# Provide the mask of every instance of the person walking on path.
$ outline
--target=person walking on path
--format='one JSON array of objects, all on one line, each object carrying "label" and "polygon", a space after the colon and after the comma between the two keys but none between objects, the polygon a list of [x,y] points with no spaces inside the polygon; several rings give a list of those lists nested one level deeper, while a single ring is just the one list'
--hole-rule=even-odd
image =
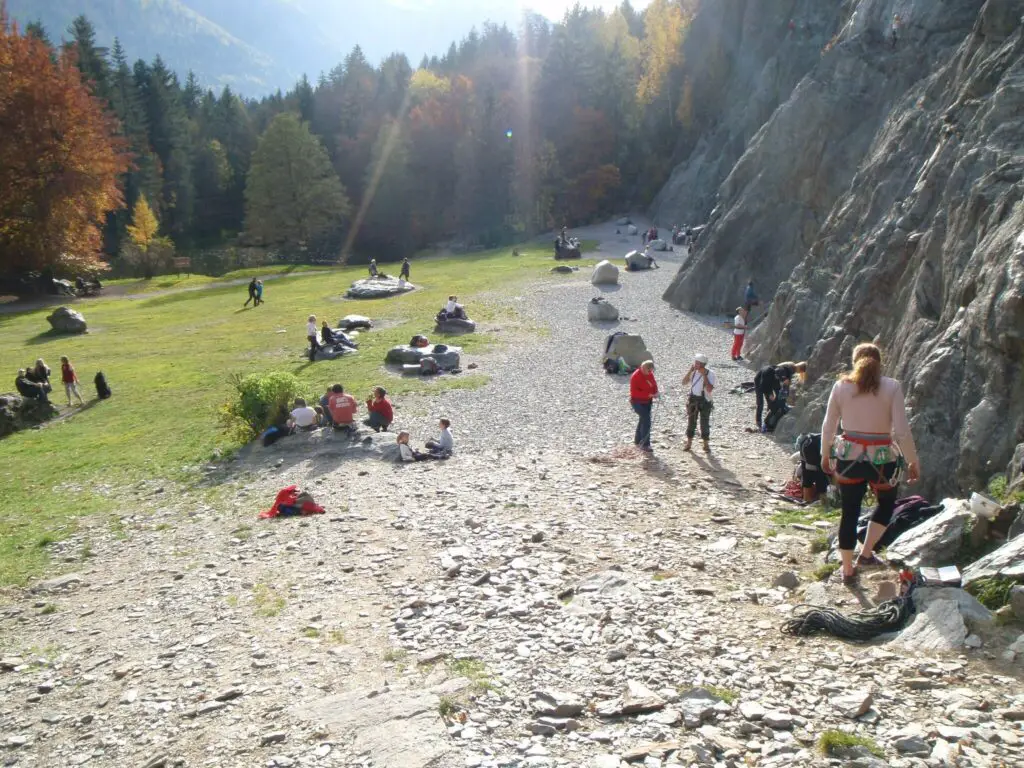
[{"label": "person walking on path", "polygon": [[658,395],[658,387],[654,374],[654,362],[648,359],[633,373],[630,379],[630,399],[631,405],[638,418],[634,439],[634,444],[645,452],[652,453],[653,449],[651,445],[652,413],[654,400]]},{"label": "person walking on path", "polygon": [[731,357],[733,361],[742,361],[741,353],[744,342],[747,324],[748,311],[743,307],[738,307],[732,325],[734,339],[731,352]]},{"label": "person walking on path", "polygon": [[317,338],[317,328],[316,321],[317,319],[315,315],[309,315],[306,329],[308,339],[310,344],[309,357],[310,362],[314,362],[318,351],[322,348]]},{"label": "person walking on path", "polygon": [[72,393],[76,396],[80,405],[84,406],[84,401],[81,395],[78,384],[78,378],[74,368],[67,356],[61,356],[61,376],[67,397],[69,409],[72,405]]},{"label": "person walking on path", "polygon": [[409,280],[411,267],[408,257],[403,259],[400,274],[400,279]]},{"label": "person walking on path", "polygon": [[[916,448],[907,416],[903,392],[900,383],[894,379],[882,376],[882,362],[880,349],[872,344],[860,344],[853,351],[853,371],[841,377],[832,389],[822,427],[822,469],[838,483],[842,502],[842,511],[839,532],[841,575],[844,585],[856,582],[858,568],[880,565],[881,561],[874,555],[874,548],[888,526],[896,506],[898,477],[902,462],[893,448],[894,442],[906,463],[907,481],[912,484],[919,479],[920,470]],[[878,499],[861,550],[855,564],[854,553],[862,504],[869,485]]]},{"label": "person walking on path", "polygon": [[688,393],[687,410],[688,420],[687,425],[685,451],[691,451],[692,441],[696,434],[699,419],[704,451],[710,453],[710,418],[713,407],[713,392],[717,384],[717,377],[707,366],[708,360],[705,355],[699,353],[694,356],[694,362],[683,378],[682,382]]},{"label": "person walking on path", "polygon": [[253,277],[248,285],[248,297],[246,301],[243,305],[243,308],[247,307],[250,302],[254,302],[254,306],[258,305],[257,294],[257,281],[255,277]]}]

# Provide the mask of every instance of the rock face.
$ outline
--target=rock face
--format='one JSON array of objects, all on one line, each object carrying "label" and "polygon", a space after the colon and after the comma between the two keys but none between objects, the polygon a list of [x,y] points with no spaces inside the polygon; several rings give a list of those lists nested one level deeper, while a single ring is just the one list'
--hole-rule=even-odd
[{"label": "rock face", "polygon": [[618,284],[619,276],[619,268],[608,260],[604,260],[595,265],[591,280],[592,284],[597,285],[614,285]]},{"label": "rock face", "polygon": [[[1024,407],[1019,370],[1024,354],[1024,210],[1021,204],[1020,141],[1024,123],[1018,74],[1024,55],[1018,0],[952,0],[942,3],[912,2],[898,11],[911,19],[895,47],[886,38],[894,6],[872,0],[797,3],[817,36],[813,58],[803,56],[796,41],[779,42],[776,3],[704,3],[695,21],[706,34],[690,35],[694,45],[721,46],[742,39],[746,66],[725,67],[716,84],[726,95],[738,86],[774,96],[750,100],[754,106],[732,121],[729,111],[747,108],[746,99],[727,99],[721,112],[707,116],[712,126],[683,146],[682,163],[651,211],[661,219],[692,219],[688,212],[712,211],[701,248],[683,267],[665,296],[677,307],[699,311],[723,311],[737,304],[747,278],[753,278],[771,309],[747,340],[753,360],[808,359],[813,382],[802,410],[784,429],[787,434],[807,431],[820,420],[834,371],[846,365],[855,343],[877,338],[886,350],[886,369],[904,382],[924,471],[923,494],[962,493],[985,484],[993,466],[1005,466],[1024,431]],[[760,70],[755,52],[770,49]],[[822,54],[820,42],[836,35]],[[706,106],[722,102],[697,97]]]},{"label": "rock face", "polygon": [[942,502],[943,508],[942,512],[899,536],[887,550],[887,559],[912,567],[931,566],[941,566],[950,564],[962,545],[966,523],[973,517],[968,502],[961,500],[947,499]]},{"label": "rock face", "polygon": [[[441,370],[451,370],[459,367],[460,363],[461,347],[442,345],[434,345],[423,347],[414,347],[407,345],[401,345],[392,348],[388,351],[385,362],[390,364],[401,365],[419,365],[422,359],[426,357],[432,358]],[[444,347],[443,351],[438,349]]]},{"label": "rock face", "polygon": [[0,396],[0,438],[4,437],[17,431],[34,427],[49,420],[58,414],[57,409],[50,403],[45,403],[34,399],[24,398],[17,394],[5,394]]},{"label": "rock face", "polygon": [[619,318],[619,312],[617,308],[609,302],[597,296],[588,303],[587,308],[588,321],[594,322],[607,321],[617,321]]},{"label": "rock face", "polygon": [[1009,578],[1024,579],[1024,536],[1017,536],[990,554],[976,561],[966,568],[962,575],[962,583],[966,586],[983,577],[997,576]]},{"label": "rock face", "polygon": [[402,294],[413,290],[417,287],[411,283],[392,277],[379,277],[377,278],[368,278],[355,281],[346,294],[347,298],[362,299],[371,299],[382,298]]},{"label": "rock face", "polygon": [[78,334],[87,333],[87,324],[83,315],[75,310],[65,306],[61,306],[46,318],[53,330],[59,333]]}]

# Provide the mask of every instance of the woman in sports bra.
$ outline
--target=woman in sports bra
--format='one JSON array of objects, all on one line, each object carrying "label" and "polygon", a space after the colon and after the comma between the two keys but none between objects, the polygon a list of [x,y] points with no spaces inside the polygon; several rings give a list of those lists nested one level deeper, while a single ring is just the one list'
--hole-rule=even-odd
[{"label": "woman in sports bra", "polygon": [[[855,581],[858,567],[868,567],[882,564],[872,551],[887,527],[894,511],[900,474],[905,467],[908,483],[914,483],[919,477],[920,471],[916,449],[907,417],[902,389],[898,381],[881,375],[881,352],[874,344],[860,344],[853,352],[853,371],[843,376],[833,387],[822,427],[822,468],[839,486],[842,502],[842,513],[839,532],[839,546],[842,564],[841,574],[844,584]],[[856,565],[853,557],[862,505],[868,485],[874,490],[878,500]]]}]

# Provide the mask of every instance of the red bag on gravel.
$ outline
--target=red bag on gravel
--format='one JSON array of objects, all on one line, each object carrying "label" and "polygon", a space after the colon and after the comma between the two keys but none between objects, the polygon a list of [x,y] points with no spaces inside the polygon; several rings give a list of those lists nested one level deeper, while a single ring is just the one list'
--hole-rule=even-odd
[{"label": "red bag on gravel", "polygon": [[325,509],[315,503],[311,494],[299,490],[297,486],[293,485],[279,491],[272,507],[268,510],[260,514],[259,519],[267,519],[282,516],[302,516],[325,513]]}]

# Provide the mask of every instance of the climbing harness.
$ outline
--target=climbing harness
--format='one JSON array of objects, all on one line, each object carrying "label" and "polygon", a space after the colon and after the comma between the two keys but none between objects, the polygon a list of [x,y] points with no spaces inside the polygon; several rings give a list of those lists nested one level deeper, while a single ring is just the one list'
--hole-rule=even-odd
[{"label": "climbing harness", "polygon": [[[865,482],[860,479],[851,479],[846,475],[853,467],[862,464],[869,464],[877,476],[877,480],[867,480],[869,486],[875,491],[895,488],[901,481],[906,469],[906,460],[898,445],[889,437],[846,432],[837,436],[829,452],[833,461],[833,473],[836,483],[843,485],[851,485]],[[886,477],[882,467],[896,463],[896,470],[891,478]],[[845,472],[840,472],[837,461],[851,462]],[[854,445],[860,447],[860,453],[854,458],[849,458]]]}]

